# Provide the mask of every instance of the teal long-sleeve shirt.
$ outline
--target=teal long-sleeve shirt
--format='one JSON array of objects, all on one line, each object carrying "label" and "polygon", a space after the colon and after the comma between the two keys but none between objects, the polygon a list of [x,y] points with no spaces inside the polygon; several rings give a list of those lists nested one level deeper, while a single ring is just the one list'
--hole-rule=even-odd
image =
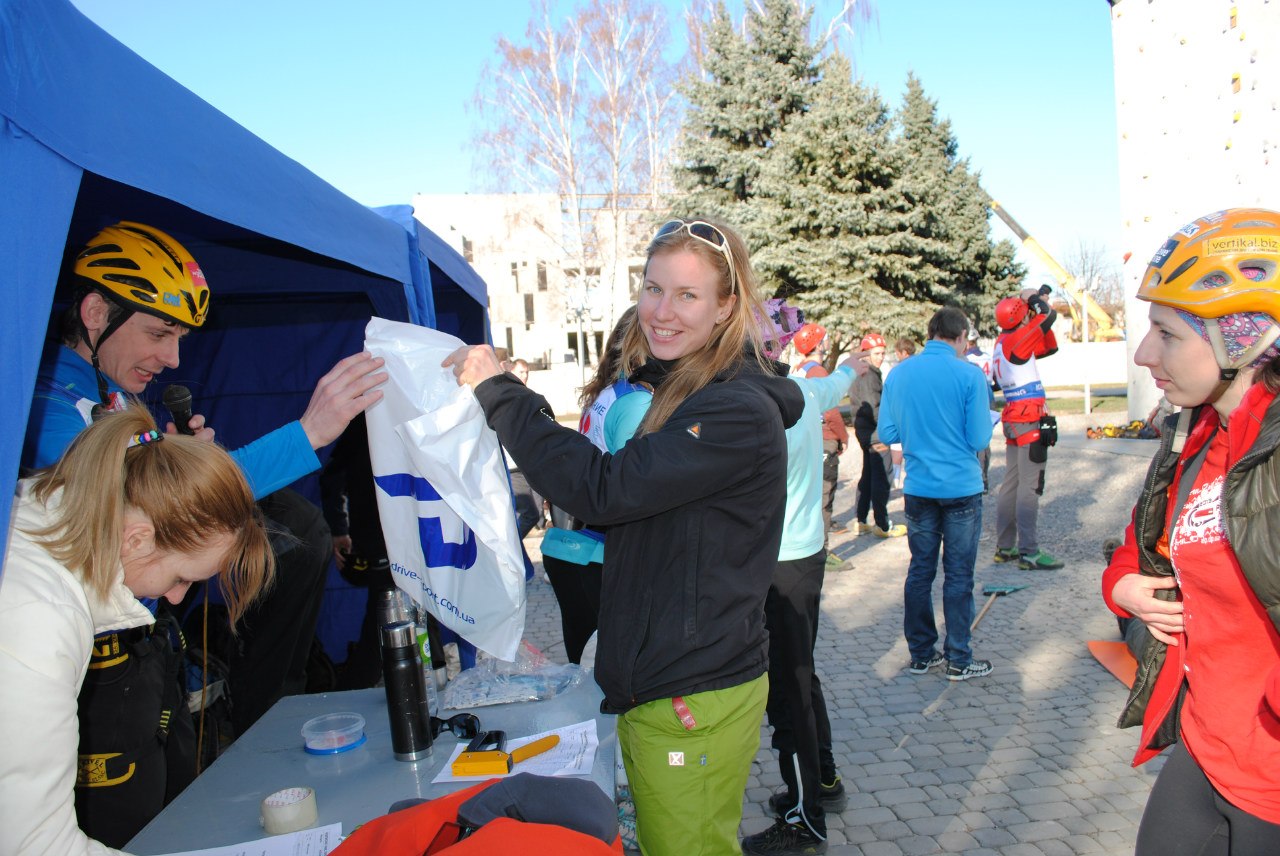
[{"label": "teal long-sleeve shirt", "polygon": [[779,561],[789,561],[805,558],[819,552],[825,542],[825,526],[822,509],[823,414],[836,406],[848,394],[853,378],[853,369],[842,365],[833,374],[822,377],[789,376],[800,386],[805,398],[804,411],[799,421],[785,432],[788,454],[786,505]]}]

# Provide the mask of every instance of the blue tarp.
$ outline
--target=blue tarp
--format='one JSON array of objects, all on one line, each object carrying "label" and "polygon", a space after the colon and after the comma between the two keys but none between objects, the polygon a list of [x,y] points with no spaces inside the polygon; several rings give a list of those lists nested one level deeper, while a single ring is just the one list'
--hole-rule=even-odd
[{"label": "blue tarp", "polygon": [[[7,521],[36,370],[52,317],[67,292],[66,262],[99,228],[125,218],[155,224],[185,244],[202,266],[214,295],[209,321],[183,343],[181,367],[160,377],[160,384],[185,382],[223,443],[234,448],[301,414],[318,379],[339,357],[359,350],[370,314],[439,327],[473,341],[487,341],[484,284],[457,254],[418,224],[378,214],[346,196],[173,81],[97,27],[65,0],[0,0],[0,248],[5,306],[0,315],[0,381],[8,407],[0,408],[0,517]],[[433,286],[445,295],[447,325],[438,315]]]}]

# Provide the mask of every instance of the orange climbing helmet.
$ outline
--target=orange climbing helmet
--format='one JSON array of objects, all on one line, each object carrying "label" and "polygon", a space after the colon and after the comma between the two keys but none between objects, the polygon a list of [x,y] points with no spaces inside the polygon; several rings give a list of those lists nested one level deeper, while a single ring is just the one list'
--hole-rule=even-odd
[{"label": "orange climbing helmet", "polygon": [[814,323],[807,323],[798,331],[792,341],[797,351],[801,354],[806,356],[812,353],[827,335],[827,330],[821,325]]},{"label": "orange climbing helmet", "polygon": [[886,343],[882,335],[878,333],[872,332],[862,338],[860,344],[860,351],[865,352],[870,351],[876,348],[886,348]]},{"label": "orange climbing helmet", "polygon": [[1280,323],[1280,213],[1262,208],[1239,208],[1221,211],[1198,218],[1174,233],[1157,251],[1148,266],[1137,294],[1138,298],[1185,311],[1203,318],[1215,318],[1242,312],[1264,312]]}]

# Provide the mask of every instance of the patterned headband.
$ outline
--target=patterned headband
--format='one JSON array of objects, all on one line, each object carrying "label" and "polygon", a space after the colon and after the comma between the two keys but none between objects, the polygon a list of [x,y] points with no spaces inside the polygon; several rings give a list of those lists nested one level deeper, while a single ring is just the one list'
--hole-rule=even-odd
[{"label": "patterned headband", "polygon": [[[1223,316],[1216,319],[1231,363],[1236,363],[1247,350],[1276,323],[1269,314],[1258,312],[1247,312]],[[1196,333],[1207,342],[1212,342],[1203,318],[1178,308],[1177,314],[1191,326]],[[1256,367],[1274,360],[1280,353],[1280,344],[1273,344],[1249,363],[1248,367]]]}]

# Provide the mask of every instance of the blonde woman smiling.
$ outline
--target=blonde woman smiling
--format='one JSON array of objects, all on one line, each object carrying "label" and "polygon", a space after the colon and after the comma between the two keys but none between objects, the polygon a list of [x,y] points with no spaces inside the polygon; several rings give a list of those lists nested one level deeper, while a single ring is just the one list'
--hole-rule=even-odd
[{"label": "blonde woman smiling", "polygon": [[473,387],[489,423],[538,491],[575,516],[610,527],[605,543],[596,672],[607,712],[618,713],[618,737],[637,810],[637,838],[645,854],[740,854],[737,832],[749,765],[759,746],[759,731],[767,693],[768,640],[762,610],[779,549],[784,514],[786,451],[784,432],[804,410],[801,391],[762,355],[758,319],[765,317],[742,240],[726,227],[703,220],[672,220],[660,228],[649,245],[636,322],[623,339],[620,368],[630,381],[653,386],[653,401],[634,439],[611,455],[577,432],[554,423],[544,399],[503,373],[489,347],[461,348],[446,361],[461,382]]}]

